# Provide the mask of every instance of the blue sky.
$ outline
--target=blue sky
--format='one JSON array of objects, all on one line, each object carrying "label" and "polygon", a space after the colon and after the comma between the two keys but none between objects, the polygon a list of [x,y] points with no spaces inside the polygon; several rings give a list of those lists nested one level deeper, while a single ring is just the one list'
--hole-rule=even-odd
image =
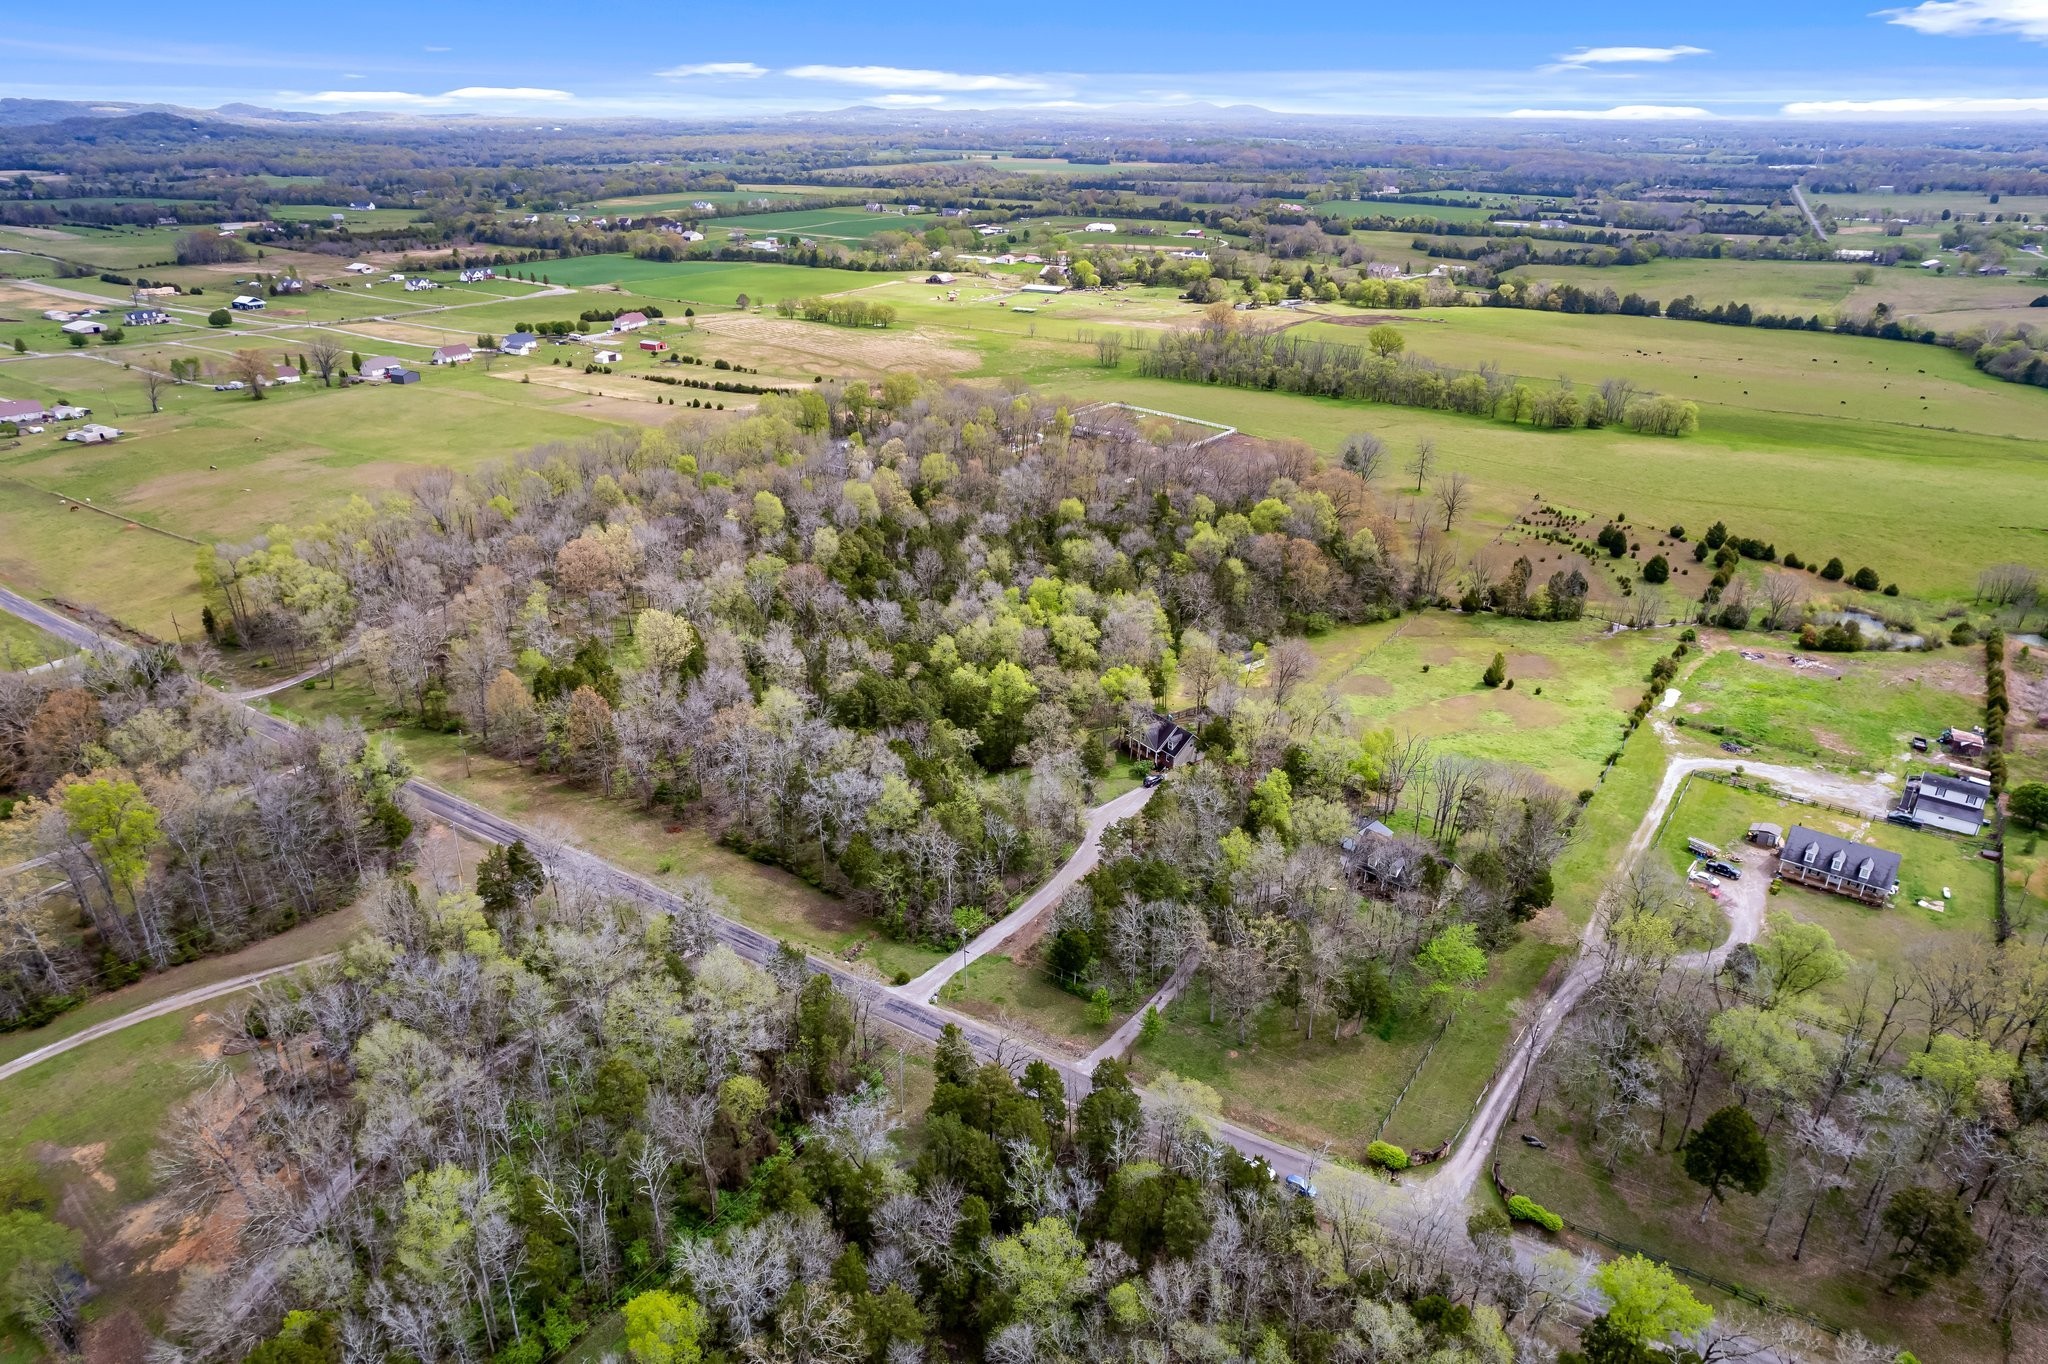
[{"label": "blue sky", "polygon": [[209,107],[232,101],[323,112],[363,109],[573,118],[603,116],[728,117],[872,105],[908,109],[1161,109],[1198,103],[1251,104],[1291,113],[1626,118],[2048,119],[2048,0],[1923,0],[1906,6],[1743,0],[1696,8],[1609,1],[1548,6],[1485,0],[1454,6],[1213,4],[989,7],[795,3],[730,5],[637,0],[503,0],[488,6],[420,2],[397,9],[283,5],[243,13],[184,9],[155,0],[91,0],[72,9],[24,5],[0,33],[1,95],[146,100]]}]

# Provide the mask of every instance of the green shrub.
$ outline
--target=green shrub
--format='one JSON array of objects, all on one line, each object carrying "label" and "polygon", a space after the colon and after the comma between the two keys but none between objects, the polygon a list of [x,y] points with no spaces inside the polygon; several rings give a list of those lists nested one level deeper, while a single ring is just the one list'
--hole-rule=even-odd
[{"label": "green shrub", "polygon": [[1561,1231],[1564,1221],[1559,1215],[1539,1205],[1525,1195],[1517,1194],[1507,1201],[1508,1212],[1511,1218],[1536,1224],[1551,1232]]},{"label": "green shrub", "polygon": [[1368,1145],[1365,1153],[1367,1161],[1390,1171],[1397,1171],[1408,1168],[1410,1161],[1406,1152],[1403,1148],[1381,1140],[1375,1140]]}]

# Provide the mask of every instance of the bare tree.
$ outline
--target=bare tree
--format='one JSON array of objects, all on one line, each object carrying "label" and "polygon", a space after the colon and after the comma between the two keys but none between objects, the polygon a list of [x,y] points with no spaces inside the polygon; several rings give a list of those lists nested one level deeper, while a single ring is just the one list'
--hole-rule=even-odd
[{"label": "bare tree", "polygon": [[305,353],[309,364],[320,376],[323,387],[331,386],[332,377],[341,365],[345,352],[335,340],[323,332],[318,334],[309,344]]},{"label": "bare tree", "polygon": [[152,414],[162,411],[161,404],[164,393],[174,386],[175,381],[171,375],[160,367],[160,357],[152,356],[146,358],[136,369],[144,396]]},{"label": "bare tree", "polygon": [[1098,366],[1107,369],[1117,368],[1121,361],[1125,345],[1123,334],[1109,330],[1094,337],[1094,344]]},{"label": "bare tree", "polygon": [[1436,502],[1444,518],[1444,532],[1452,531],[1456,519],[1468,505],[1470,481],[1463,473],[1454,471],[1438,479],[1435,489]]},{"label": "bare tree", "polygon": [[1297,687],[1306,680],[1313,668],[1314,656],[1306,641],[1298,638],[1290,638],[1271,648],[1268,656],[1267,670],[1275,701],[1284,705]]},{"label": "bare tree", "polygon": [[1368,485],[1372,484],[1384,470],[1387,454],[1385,443],[1372,433],[1360,431],[1346,436],[1339,446],[1338,457],[1341,465],[1355,474]]},{"label": "bare tree", "polygon": [[1766,574],[1761,589],[1763,607],[1759,625],[1767,631],[1781,628],[1797,616],[1805,598],[1806,587],[1802,576],[1790,572]]},{"label": "bare tree", "polygon": [[1420,494],[1428,477],[1434,468],[1436,459],[1436,446],[1433,437],[1424,436],[1417,441],[1414,453],[1407,469],[1415,478],[1415,492]]},{"label": "bare tree", "polygon": [[1626,378],[1612,377],[1602,381],[1599,386],[1599,395],[1602,405],[1605,424],[1612,425],[1621,422],[1630,403],[1639,391],[1635,382]]},{"label": "bare tree", "polygon": [[2024,564],[2004,563],[1988,567],[1980,572],[1977,583],[1977,599],[1990,602],[1993,606],[2006,606],[2034,596],[2038,589],[2038,575],[2034,569]]}]

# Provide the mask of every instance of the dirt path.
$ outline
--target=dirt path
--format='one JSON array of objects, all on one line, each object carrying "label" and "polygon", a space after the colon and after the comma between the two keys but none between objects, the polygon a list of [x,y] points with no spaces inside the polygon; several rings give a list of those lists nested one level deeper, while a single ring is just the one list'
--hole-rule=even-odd
[{"label": "dirt path", "polygon": [[220,996],[237,993],[276,975],[292,972],[334,959],[337,954],[329,953],[240,975],[178,993],[92,1026],[0,1065],[0,1082],[42,1062],[103,1037],[147,1021],[184,1010]]},{"label": "dirt path", "polygon": [[1019,907],[938,964],[904,985],[893,988],[895,993],[907,999],[931,1002],[947,982],[974,960],[995,950],[1057,903],[1073,885],[1092,870],[1099,859],[1099,842],[1105,829],[1144,808],[1153,790],[1140,786],[1089,811],[1080,844],[1058,871],[1022,902]]},{"label": "dirt path", "polygon": [[1135,1042],[1149,1012],[1155,1008],[1162,1014],[1190,982],[1202,959],[1202,953],[1196,951],[1189,953],[1155,994],[1108,1038],[1085,1058],[1084,1064],[1091,1069],[1103,1059],[1123,1056]]}]

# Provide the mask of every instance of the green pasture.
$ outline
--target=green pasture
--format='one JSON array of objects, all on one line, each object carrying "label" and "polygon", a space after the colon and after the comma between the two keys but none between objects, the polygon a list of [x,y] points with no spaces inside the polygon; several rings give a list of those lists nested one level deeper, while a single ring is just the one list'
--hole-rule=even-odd
[{"label": "green pasture", "polygon": [[[270,391],[265,401],[186,384],[169,392],[163,413],[150,415],[134,378],[118,368],[68,357],[0,365],[0,379],[9,395],[78,401],[130,434],[111,446],[83,446],[62,442],[54,431],[0,453],[0,483],[11,495],[0,499],[0,579],[33,594],[56,594],[95,605],[131,624],[169,639],[175,613],[188,629],[198,616],[193,545],[151,528],[201,541],[248,538],[278,524],[298,524],[330,515],[354,493],[376,496],[412,468],[438,464],[464,468],[520,451],[540,441],[575,438],[600,429],[597,418],[560,410],[582,402],[581,395],[465,371],[427,370],[418,386],[321,389],[316,381]],[[114,516],[71,507],[82,499]]]},{"label": "green pasture", "polygon": [[[664,263],[620,255],[599,255],[541,263],[533,268],[553,283],[580,286],[612,283],[643,298],[702,307],[731,307],[741,293],[754,302],[840,292],[872,286],[901,276],[880,272],[865,272],[746,261],[693,261]],[[536,310],[550,299],[536,302]],[[566,305],[573,300],[553,300]]]},{"label": "green pasture", "polygon": [[[2005,278],[1922,271],[1914,263],[1881,268],[1864,263],[1829,261],[1757,261],[1670,258],[1635,266],[1596,267],[1532,265],[1517,268],[1510,277],[1527,282],[1545,281],[1622,294],[1637,293],[1664,303],[1689,294],[1703,304],[1746,303],[1758,311],[1803,316],[1863,315],[1883,302],[1896,317],[1920,317],[1926,325],[1944,330],[1957,324],[1944,320],[1947,313],[2025,309],[2043,290],[2041,282],[2022,278],[2025,269]],[[1862,270],[1875,271],[1871,284],[1857,284],[1855,276]],[[2033,320],[2024,310],[2009,319],[2015,323]]]},{"label": "green pasture", "polygon": [[1911,757],[1907,742],[1915,734],[1932,740],[1949,726],[1967,726],[1981,718],[1975,652],[1960,650],[1941,654],[1895,653],[1828,656],[1825,661],[1842,676],[1792,669],[1781,661],[1786,637],[1733,636],[1731,643],[1769,645],[1772,661],[1761,663],[1742,659],[1735,647],[1716,651],[1685,682],[1677,713],[1688,727],[1724,726],[1729,736],[1757,748],[1759,759],[1869,771],[1898,771]]},{"label": "green pasture", "polygon": [[[1672,646],[1669,631],[1608,634],[1604,621],[1544,623],[1494,616],[1429,611],[1377,624],[1334,630],[1310,640],[1317,664],[1309,684],[1369,724],[1431,739],[1472,758],[1523,765],[1574,791],[1591,785],[1608,755],[1619,745],[1625,715],[1641,696],[1652,661]],[[1513,688],[1486,688],[1480,678],[1497,652],[1505,656]]]},{"label": "green pasture", "polygon": [[961,225],[964,220],[942,218],[935,212],[907,215],[892,212],[868,213],[858,204],[839,209],[762,213],[720,217],[706,225],[707,240],[717,241],[717,232],[738,229],[757,235],[803,236],[861,243],[880,233],[894,231],[917,236],[934,227]]},{"label": "green pasture", "polygon": [[106,270],[130,270],[169,262],[175,257],[177,238],[195,229],[190,226],[171,227],[59,228],[61,238],[15,228],[0,228],[0,247],[58,258]]},{"label": "green pasture", "polygon": [[1981,212],[1994,218],[2003,213],[2009,222],[2020,214],[2029,214],[2035,223],[2048,218],[2048,195],[2001,194],[1999,203],[1991,203],[1988,192],[1964,190],[1932,190],[1922,193],[1808,193],[1808,201],[1818,213],[1845,216],[1868,214],[1883,217],[1913,217],[1926,214],[1938,220],[1943,210],[1973,219]]}]

